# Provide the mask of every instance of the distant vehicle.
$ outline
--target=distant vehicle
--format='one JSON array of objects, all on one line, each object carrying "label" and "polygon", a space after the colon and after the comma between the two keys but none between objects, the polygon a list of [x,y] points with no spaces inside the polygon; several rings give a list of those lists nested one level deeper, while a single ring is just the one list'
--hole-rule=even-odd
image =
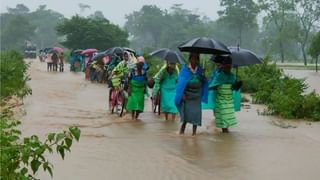
[{"label": "distant vehicle", "polygon": [[37,56],[36,47],[35,45],[27,45],[24,49],[24,57],[27,58],[36,59]]}]

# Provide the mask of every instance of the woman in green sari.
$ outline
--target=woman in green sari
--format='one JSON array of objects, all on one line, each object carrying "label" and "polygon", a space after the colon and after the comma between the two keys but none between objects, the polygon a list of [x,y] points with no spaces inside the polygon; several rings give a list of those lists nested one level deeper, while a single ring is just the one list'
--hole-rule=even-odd
[{"label": "woman in green sari", "polygon": [[130,73],[129,78],[129,88],[128,92],[129,94],[127,106],[127,110],[132,112],[132,120],[137,120],[139,116],[140,113],[143,112],[144,108],[144,97],[146,90],[146,84],[147,80],[146,71],[143,67],[145,62],[143,57],[141,56],[139,57],[138,58],[138,63],[136,64],[136,68]]},{"label": "woman in green sari", "polygon": [[231,57],[227,56],[224,61],[223,63],[222,70],[217,76],[211,83],[209,86],[210,89],[214,89],[216,91],[215,102],[215,119],[216,127],[221,128],[223,133],[227,133],[229,132],[228,128],[237,124],[237,122],[235,116],[235,109],[234,104],[233,91],[238,91],[242,85],[241,81],[237,82],[236,80],[236,76],[232,73],[231,74],[232,61]]},{"label": "woman in green sari", "polygon": [[[175,63],[170,63],[168,61],[165,68],[161,68],[160,70],[155,77],[155,85],[154,89],[160,89],[160,97],[161,95],[160,102],[160,107],[161,111],[165,113],[165,119],[168,120],[169,118],[169,114],[172,114],[172,120],[175,120],[175,117],[178,111],[174,101],[176,93],[176,87],[178,76],[178,71]],[[160,88],[155,88],[158,87]],[[158,92],[153,92],[156,93]]]}]

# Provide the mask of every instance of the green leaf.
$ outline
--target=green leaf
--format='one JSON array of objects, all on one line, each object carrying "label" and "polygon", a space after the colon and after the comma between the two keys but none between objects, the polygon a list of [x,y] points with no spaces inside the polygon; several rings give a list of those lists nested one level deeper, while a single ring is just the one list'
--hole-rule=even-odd
[{"label": "green leaf", "polygon": [[79,141],[80,136],[81,132],[79,128],[75,127],[70,127],[69,129],[70,131],[77,141]]},{"label": "green leaf", "polygon": [[49,133],[48,136],[49,143],[50,141],[51,143],[54,138],[56,134],[54,133]]},{"label": "green leaf", "polygon": [[28,164],[28,162],[30,154],[30,150],[29,149],[26,149],[22,150],[22,158],[21,156],[23,163],[25,163],[27,166]]},{"label": "green leaf", "polygon": [[28,144],[30,142],[30,138],[24,138],[24,144]]},{"label": "green leaf", "polygon": [[29,170],[25,167],[21,169],[20,173],[23,175],[25,175],[28,171]]},{"label": "green leaf", "polygon": [[62,158],[63,160],[64,158],[65,152],[64,151],[64,147],[62,146],[58,146],[59,148],[58,147],[58,152],[59,152]]},{"label": "green leaf", "polygon": [[66,138],[65,140],[65,144],[66,144],[68,148],[70,148],[72,144],[72,139],[70,138]]},{"label": "green leaf", "polygon": [[41,147],[37,149],[36,148],[35,155],[39,155],[44,154],[42,153],[46,150],[45,149],[44,147]]},{"label": "green leaf", "polygon": [[49,166],[49,162],[48,161],[44,163],[43,162],[43,167],[44,171],[48,171],[52,178],[53,176],[53,175],[51,167]]},{"label": "green leaf", "polygon": [[64,133],[61,133],[57,134],[56,138],[56,142],[58,142],[63,139],[66,135]]},{"label": "green leaf", "polygon": [[41,164],[41,162],[35,159],[34,158],[31,162],[31,168],[33,172],[34,175],[38,170],[38,169]]},{"label": "green leaf", "polygon": [[51,177],[53,177],[53,175],[52,168],[48,166],[47,170],[49,171]]},{"label": "green leaf", "polygon": [[49,146],[46,147],[50,153],[53,153],[53,151],[51,147]]}]

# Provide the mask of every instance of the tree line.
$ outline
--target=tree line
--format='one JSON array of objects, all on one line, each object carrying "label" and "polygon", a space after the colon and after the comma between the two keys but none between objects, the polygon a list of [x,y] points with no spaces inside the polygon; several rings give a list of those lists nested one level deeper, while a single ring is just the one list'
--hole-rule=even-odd
[{"label": "tree line", "polygon": [[[14,8],[8,8],[8,13],[1,13],[1,49],[21,48],[26,39],[36,43],[39,48],[49,47],[60,44],[70,49],[81,48],[96,48],[103,50],[113,46],[128,46],[140,50],[148,51],[164,47],[175,48],[182,42],[193,37],[206,36],[219,40],[229,46],[238,46],[249,49],[262,56],[269,53],[275,60],[286,61],[303,61],[306,66],[308,62],[314,62],[317,47],[312,47],[314,41],[320,25],[320,0],[313,0],[219,0],[222,10],[218,12],[219,18],[215,21],[200,13],[183,8],[183,4],[175,4],[168,9],[162,9],[154,5],[145,5],[140,9],[126,15],[126,24],[121,27],[110,22],[101,11],[97,11],[87,17],[76,15],[68,19],[58,12],[48,9],[42,4],[32,13],[24,4],[19,4]],[[80,14],[91,6],[84,4],[79,4]]]}]

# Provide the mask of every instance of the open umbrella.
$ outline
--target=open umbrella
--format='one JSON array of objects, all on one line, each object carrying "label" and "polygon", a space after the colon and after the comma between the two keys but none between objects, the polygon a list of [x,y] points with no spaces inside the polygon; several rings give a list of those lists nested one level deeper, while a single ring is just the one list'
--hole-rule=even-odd
[{"label": "open umbrella", "polygon": [[184,59],[181,55],[182,54],[177,53],[176,51],[165,48],[164,48],[162,49],[161,49],[154,51],[150,53],[150,56],[157,57],[165,60],[169,62],[174,63],[185,64],[186,61]]},{"label": "open umbrella", "polygon": [[263,62],[262,61],[259,57],[249,50],[240,48],[238,47],[228,47],[231,53],[232,63],[233,67],[246,66],[255,64],[259,64]]},{"label": "open umbrella", "polygon": [[135,50],[127,47],[123,47],[123,50],[126,51],[127,51],[134,54],[135,56],[136,54]]},{"label": "open umbrella", "polygon": [[106,56],[107,56],[106,52],[104,51],[99,53],[98,52],[95,56],[94,55],[92,60],[96,61],[97,60],[101,60]]},{"label": "open umbrella", "polygon": [[76,54],[81,54],[83,50],[81,49],[77,49],[72,52]]},{"label": "open umbrella", "polygon": [[43,52],[44,51],[46,53],[47,53],[53,49],[54,48],[44,48]]},{"label": "open umbrella", "polygon": [[107,50],[106,49],[106,54],[109,55],[115,55],[122,56],[124,50],[122,49],[124,48],[118,47],[115,47],[111,48]]},{"label": "open umbrella", "polygon": [[89,48],[91,49],[86,49],[81,52],[81,54],[92,54],[98,51],[96,50],[98,49]]},{"label": "open umbrella", "polygon": [[65,51],[64,50],[64,49],[60,47],[53,47],[53,51],[54,50],[60,53]]},{"label": "open umbrella", "polygon": [[203,37],[199,37],[190,40],[183,43],[178,47],[180,51],[187,52],[193,52],[207,54],[230,54],[230,52],[228,48],[222,43],[211,38]]},{"label": "open umbrella", "polygon": [[46,52],[49,54],[54,53],[58,53],[60,52],[56,50],[52,48],[53,49],[50,49]]}]

